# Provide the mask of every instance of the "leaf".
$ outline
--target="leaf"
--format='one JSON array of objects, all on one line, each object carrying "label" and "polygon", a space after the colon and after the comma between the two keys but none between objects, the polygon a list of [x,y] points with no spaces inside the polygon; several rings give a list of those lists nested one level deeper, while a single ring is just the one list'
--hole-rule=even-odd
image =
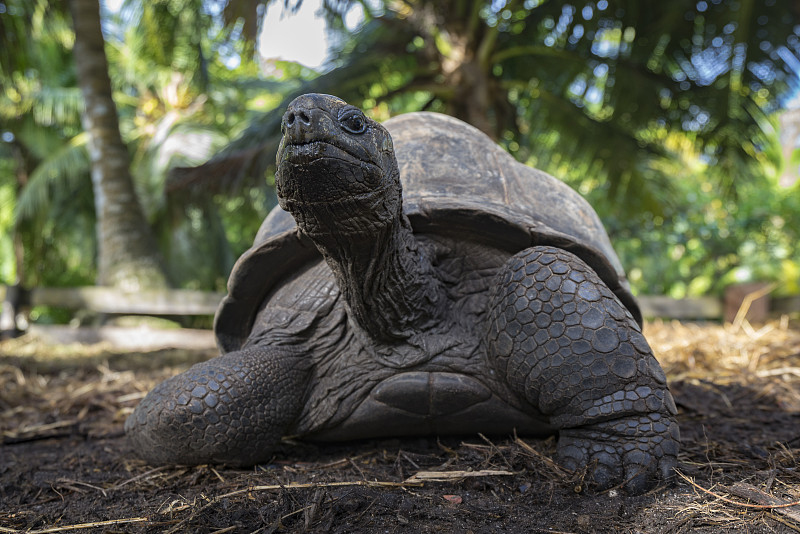
[{"label": "leaf", "polygon": [[59,193],[69,195],[82,188],[88,186],[88,177],[90,170],[90,165],[86,146],[89,136],[85,133],[81,133],[71,139],[49,157],[41,162],[30,175],[28,183],[21,192],[17,202],[15,217],[17,223],[48,211],[54,195]]}]

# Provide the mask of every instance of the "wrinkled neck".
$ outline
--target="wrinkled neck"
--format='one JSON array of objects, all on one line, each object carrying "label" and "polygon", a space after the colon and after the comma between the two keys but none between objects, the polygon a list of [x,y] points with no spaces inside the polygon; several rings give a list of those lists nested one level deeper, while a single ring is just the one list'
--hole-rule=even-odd
[{"label": "wrinkled neck", "polygon": [[408,219],[402,214],[398,219],[366,236],[330,235],[324,238],[316,237],[315,242],[333,271],[353,319],[374,339],[394,341],[407,339],[421,328],[429,327],[439,320],[444,301],[440,282],[434,275],[430,259],[424,249],[420,247],[412,232]]}]

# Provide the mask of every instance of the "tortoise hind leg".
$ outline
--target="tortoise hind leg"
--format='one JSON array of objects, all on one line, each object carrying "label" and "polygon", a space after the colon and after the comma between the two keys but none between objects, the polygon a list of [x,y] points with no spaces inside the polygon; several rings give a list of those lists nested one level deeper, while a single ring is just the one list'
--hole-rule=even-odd
[{"label": "tortoise hind leg", "polygon": [[487,345],[491,363],[506,380],[512,391],[549,418],[550,424],[559,429],[558,454],[561,463],[572,470],[589,466],[595,483],[603,489],[622,482],[630,493],[642,493],[657,479],[670,477],[676,462],[679,434],[675,419],[676,409],[665,376],[634,319],[591,268],[573,254],[553,247],[532,247],[513,256],[499,274],[497,288],[491,304]]},{"label": "tortoise hind leg", "polygon": [[301,411],[304,391],[308,380],[308,358],[289,349],[254,346],[226,354],[198,364],[156,386],[143,400],[125,422],[125,431],[131,444],[138,455],[149,462],[157,464],[182,464],[225,463],[233,465],[251,465],[268,459],[273,448]]}]

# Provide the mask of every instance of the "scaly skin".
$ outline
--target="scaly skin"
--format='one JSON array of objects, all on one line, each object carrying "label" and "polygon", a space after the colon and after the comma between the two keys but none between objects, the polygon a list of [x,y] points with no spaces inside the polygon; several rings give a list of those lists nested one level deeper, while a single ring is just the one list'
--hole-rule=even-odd
[{"label": "scaly skin", "polygon": [[500,274],[492,305],[488,334],[488,350],[497,371],[505,377],[511,389],[550,418],[551,424],[560,429],[558,452],[561,463],[572,470],[590,466],[594,481],[602,489],[621,483],[632,493],[642,493],[658,478],[668,479],[676,463],[679,439],[675,405],[666,383],[666,378],[633,317],[590,268],[573,254],[553,247],[532,247],[513,256]]},{"label": "scaly skin", "polygon": [[176,463],[196,464],[217,462],[237,465],[251,465],[268,460],[274,447],[300,412],[305,388],[309,377],[309,369],[303,354],[285,348],[252,347],[229,353],[195,365],[188,370],[161,383],[149,393],[125,423],[125,429],[130,443],[140,456],[153,464]]}]

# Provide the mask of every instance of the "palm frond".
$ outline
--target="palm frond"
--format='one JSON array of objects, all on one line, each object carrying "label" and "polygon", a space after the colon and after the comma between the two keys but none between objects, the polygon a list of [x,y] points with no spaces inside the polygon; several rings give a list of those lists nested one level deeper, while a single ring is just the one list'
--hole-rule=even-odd
[{"label": "palm frond", "polygon": [[[229,191],[246,184],[261,180],[265,173],[274,166],[275,156],[281,138],[280,127],[283,113],[287,105],[297,96],[310,92],[334,94],[358,106],[366,100],[378,96],[369,93],[370,84],[375,80],[377,75],[417,61],[414,55],[406,53],[406,46],[416,34],[411,28],[398,24],[392,18],[380,17],[368,21],[359,32],[359,40],[346,43],[334,67],[315,78],[290,86],[280,104],[268,112],[256,114],[251,120],[247,128],[219,154],[204,164],[197,167],[172,169],[167,190],[172,192],[192,189],[212,194],[222,191]],[[413,75],[399,78],[399,84],[408,83],[413,80]],[[397,88],[389,86],[384,93]]]},{"label": "palm frond", "polygon": [[68,196],[80,189],[92,187],[89,181],[90,164],[86,146],[89,136],[85,133],[81,133],[71,139],[58,150],[40,163],[31,174],[28,182],[17,200],[15,218],[18,224],[22,221],[34,218],[39,214],[48,212],[55,192]]},{"label": "palm frond", "polygon": [[155,212],[164,209],[166,200],[165,193],[166,178],[170,170],[178,166],[198,165],[207,160],[229,140],[227,134],[210,125],[187,122],[179,122],[175,124],[165,124],[167,132],[142,144],[132,160],[132,169],[140,198],[149,220],[154,218]]},{"label": "palm frond", "polygon": [[683,0],[672,2],[613,0],[601,3],[543,2],[530,9],[517,5],[453,0],[410,2],[401,7],[387,4],[385,12],[344,43],[330,70],[291,89],[276,110],[254,116],[246,130],[220,154],[196,169],[177,169],[171,179],[175,189],[201,184],[210,191],[257,178],[271,168],[279,138],[280,114],[291,99],[304,92],[329,92],[365,108],[403,102],[402,111],[410,111],[419,100],[421,107],[463,115],[459,110],[469,105],[459,88],[442,86],[444,68],[440,63],[450,59],[446,32],[468,34],[485,58],[491,97],[487,115],[505,144],[523,160],[532,159],[551,170],[566,171],[565,166],[582,167],[603,177],[602,187],[612,201],[629,203],[637,209],[662,213],[672,201],[671,177],[664,169],[676,167],[683,157],[662,145],[663,140],[649,132],[662,130],[685,135],[699,147],[722,188],[735,193],[737,184],[759,179],[776,162],[769,148],[776,140],[769,116],[784,96],[800,84],[794,65],[800,65],[800,39],[795,28],[800,8],[796,3],[762,2],[755,0],[702,2]]},{"label": "palm frond", "polygon": [[75,87],[43,87],[34,94],[30,102],[30,109],[37,124],[44,126],[52,126],[57,125],[62,127],[67,126],[78,127],[80,123],[80,116],[84,105],[80,90]]}]

